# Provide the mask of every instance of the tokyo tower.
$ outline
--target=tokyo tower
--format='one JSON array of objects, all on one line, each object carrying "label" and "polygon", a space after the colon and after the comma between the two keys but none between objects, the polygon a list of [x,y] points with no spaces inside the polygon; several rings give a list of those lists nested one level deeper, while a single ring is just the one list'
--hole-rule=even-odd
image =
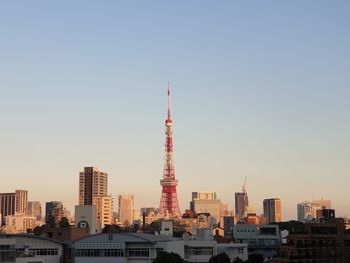
[{"label": "tokyo tower", "polygon": [[176,187],[179,181],[175,178],[175,174],[173,158],[173,142],[172,133],[173,135],[172,126],[173,122],[172,122],[170,110],[170,83],[168,83],[168,107],[167,118],[165,122],[166,131],[165,132],[166,137],[165,144],[165,151],[164,162],[163,177],[160,181],[160,185],[162,186],[162,190],[159,209],[159,213],[165,215],[172,217],[176,217],[180,216],[180,210],[177,196],[177,192]]}]

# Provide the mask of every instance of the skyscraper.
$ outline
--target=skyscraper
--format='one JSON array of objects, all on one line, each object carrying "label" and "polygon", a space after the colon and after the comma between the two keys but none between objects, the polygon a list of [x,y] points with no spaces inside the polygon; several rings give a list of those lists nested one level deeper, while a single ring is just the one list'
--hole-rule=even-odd
[{"label": "skyscraper", "polygon": [[133,223],[133,217],[134,203],[134,199],[133,195],[129,194],[130,195],[119,195],[118,198],[118,214],[119,222],[123,224],[124,225],[129,225]]},{"label": "skyscraper", "polygon": [[178,181],[175,177],[175,172],[173,158],[173,140],[172,133],[173,135],[172,126],[173,124],[170,111],[170,85],[168,82],[168,111],[167,118],[165,122],[166,129],[165,156],[165,160],[163,172],[163,178],[159,181],[162,187],[162,191],[160,200],[159,213],[164,215],[168,215],[174,217],[180,216],[180,211],[177,194],[177,188]]},{"label": "skyscraper", "polygon": [[98,168],[94,167],[85,167],[83,172],[80,172],[79,181],[79,205],[93,205],[93,197],[103,196],[107,196],[108,182],[108,177],[107,173],[101,172]]},{"label": "skyscraper", "polygon": [[236,192],[235,195],[235,214],[238,221],[243,221],[245,215],[246,209],[249,205],[248,197],[246,187],[247,177],[245,177],[243,186],[242,187],[242,192]]},{"label": "skyscraper", "polygon": [[269,199],[264,199],[263,202],[263,211],[266,222],[266,224],[277,222],[280,222],[281,220],[282,215],[281,214],[281,202],[279,198],[271,198]]},{"label": "skyscraper", "polygon": [[244,216],[244,212],[246,211],[246,206],[247,208],[249,204],[248,200],[248,196],[246,192],[236,192],[235,195],[235,213],[237,217],[238,222],[239,221],[243,220]]}]

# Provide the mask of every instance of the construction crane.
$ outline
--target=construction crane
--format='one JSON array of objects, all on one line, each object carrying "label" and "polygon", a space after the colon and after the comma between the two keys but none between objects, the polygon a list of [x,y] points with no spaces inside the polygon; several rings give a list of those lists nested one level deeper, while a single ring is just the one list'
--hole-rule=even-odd
[{"label": "construction crane", "polygon": [[245,194],[247,192],[246,189],[247,176],[245,176],[244,183],[242,187],[242,190]]}]

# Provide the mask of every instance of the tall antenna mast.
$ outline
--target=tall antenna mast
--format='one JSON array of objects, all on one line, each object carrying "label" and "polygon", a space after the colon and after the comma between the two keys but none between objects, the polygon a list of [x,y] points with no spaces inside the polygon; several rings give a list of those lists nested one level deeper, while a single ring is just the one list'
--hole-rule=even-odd
[{"label": "tall antenna mast", "polygon": [[170,81],[168,81],[168,119],[171,119],[170,106],[171,108],[170,101]]}]

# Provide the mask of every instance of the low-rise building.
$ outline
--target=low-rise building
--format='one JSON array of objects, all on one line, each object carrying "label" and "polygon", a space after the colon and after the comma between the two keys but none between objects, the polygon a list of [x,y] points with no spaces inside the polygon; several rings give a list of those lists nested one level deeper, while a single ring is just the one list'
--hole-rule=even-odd
[{"label": "low-rise building", "polygon": [[5,223],[6,225],[4,229],[6,233],[16,234],[17,233],[27,233],[28,228],[29,229],[34,229],[38,224],[36,217],[27,216],[23,214],[18,214],[14,215],[9,215],[5,217]]},{"label": "low-rise building", "polygon": [[278,255],[279,248],[281,243],[281,238],[278,225],[265,225],[243,224],[238,224],[233,227],[234,238],[235,242],[240,243],[248,244],[248,254],[259,254],[263,255],[265,259],[270,259]]},{"label": "low-rise building", "polygon": [[[74,263],[98,263],[121,262],[125,263],[130,262],[148,263],[155,259],[160,251],[172,252],[178,254],[187,262],[208,262],[211,257],[221,252],[225,252],[233,258],[238,257],[246,261],[248,257],[247,244],[237,244],[233,243],[219,244],[212,237],[211,228],[196,230],[196,234],[190,238],[188,234],[181,238],[173,238],[172,234],[160,235],[156,235],[140,233],[104,233],[88,236],[74,242],[73,247]],[[164,227],[164,231],[169,232],[165,228],[169,227],[167,223]]]},{"label": "low-rise building", "polygon": [[312,262],[319,263],[317,262],[341,263],[350,262],[350,232],[346,229],[346,225],[343,218],[335,218],[335,219],[318,223],[306,223],[304,233],[289,234],[287,237],[287,243],[280,248],[280,258],[278,262]]},{"label": "low-rise building", "polygon": [[64,247],[63,243],[49,239],[36,236],[28,235],[0,235],[0,262],[12,263],[27,263],[31,262],[54,263],[59,263],[64,262]]}]

